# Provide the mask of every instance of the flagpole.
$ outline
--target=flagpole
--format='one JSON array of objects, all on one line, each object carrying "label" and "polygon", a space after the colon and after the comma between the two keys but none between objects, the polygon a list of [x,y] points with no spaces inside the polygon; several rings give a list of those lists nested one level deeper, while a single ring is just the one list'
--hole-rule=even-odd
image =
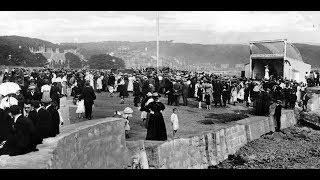
[{"label": "flagpole", "polygon": [[157,73],[159,70],[159,13],[157,10],[157,22],[156,20],[157,24]]}]

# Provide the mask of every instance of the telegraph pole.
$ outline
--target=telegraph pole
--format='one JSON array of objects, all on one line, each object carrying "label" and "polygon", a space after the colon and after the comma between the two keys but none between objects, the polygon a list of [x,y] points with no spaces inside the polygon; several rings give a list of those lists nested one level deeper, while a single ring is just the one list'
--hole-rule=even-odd
[{"label": "telegraph pole", "polygon": [[157,21],[156,19],[157,27],[157,72],[159,72],[159,13],[157,10]]}]

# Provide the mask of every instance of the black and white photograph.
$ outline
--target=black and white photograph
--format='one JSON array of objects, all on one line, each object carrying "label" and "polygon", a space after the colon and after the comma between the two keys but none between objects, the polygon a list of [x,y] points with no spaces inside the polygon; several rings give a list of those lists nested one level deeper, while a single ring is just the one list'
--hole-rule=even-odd
[{"label": "black and white photograph", "polygon": [[211,173],[227,169],[320,169],[320,11],[156,11],[0,11],[0,169],[135,169],[200,169],[205,169]]}]

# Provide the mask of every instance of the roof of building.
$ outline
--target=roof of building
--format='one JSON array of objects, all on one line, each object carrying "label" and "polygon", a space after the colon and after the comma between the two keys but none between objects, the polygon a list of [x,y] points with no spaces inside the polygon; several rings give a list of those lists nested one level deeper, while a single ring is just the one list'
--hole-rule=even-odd
[{"label": "roof of building", "polygon": [[[274,55],[279,55],[279,54],[283,55],[284,54],[285,42],[283,41],[265,42],[261,41],[263,42],[254,42],[250,44],[254,45],[252,47],[252,53],[253,55],[257,54],[261,54]],[[294,59],[298,61],[303,61],[302,57],[299,51],[293,44],[289,43],[287,43],[286,50],[286,56],[289,58]]]}]

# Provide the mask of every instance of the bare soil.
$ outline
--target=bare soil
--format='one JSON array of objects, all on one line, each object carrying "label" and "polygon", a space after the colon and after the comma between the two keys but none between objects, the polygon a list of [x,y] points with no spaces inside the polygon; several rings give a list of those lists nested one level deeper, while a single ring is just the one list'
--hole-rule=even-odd
[{"label": "bare soil", "polygon": [[229,158],[218,165],[210,168],[217,169],[215,168],[232,169],[305,169],[320,168],[320,131],[309,127],[296,126],[291,128],[286,129],[279,132],[270,133],[263,136],[259,139],[250,142],[245,146],[239,149],[237,153],[228,157]]}]

